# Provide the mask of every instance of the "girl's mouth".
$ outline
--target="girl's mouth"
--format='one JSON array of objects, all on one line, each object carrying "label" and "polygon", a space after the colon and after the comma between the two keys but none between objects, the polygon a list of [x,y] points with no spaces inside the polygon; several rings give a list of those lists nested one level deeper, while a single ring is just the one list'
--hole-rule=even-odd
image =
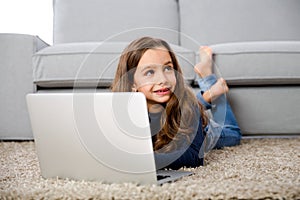
[{"label": "girl's mouth", "polygon": [[168,88],[164,88],[160,89],[153,92],[159,95],[163,95],[168,94],[170,93],[170,89]]}]

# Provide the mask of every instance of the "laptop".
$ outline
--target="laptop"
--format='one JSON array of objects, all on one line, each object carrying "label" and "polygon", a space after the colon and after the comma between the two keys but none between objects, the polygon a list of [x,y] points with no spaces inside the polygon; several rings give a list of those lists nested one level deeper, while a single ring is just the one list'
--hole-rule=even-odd
[{"label": "laptop", "polygon": [[44,178],[51,178],[55,177],[81,180],[100,181],[106,183],[114,183],[131,182],[141,184],[161,184],[174,181],[184,176],[192,175],[192,172],[176,170],[156,170],[148,115],[147,110],[146,97],[141,93],[117,93],[105,92],[103,93],[42,93],[28,94],[26,97],[29,114],[38,157],[40,165],[41,173]]}]

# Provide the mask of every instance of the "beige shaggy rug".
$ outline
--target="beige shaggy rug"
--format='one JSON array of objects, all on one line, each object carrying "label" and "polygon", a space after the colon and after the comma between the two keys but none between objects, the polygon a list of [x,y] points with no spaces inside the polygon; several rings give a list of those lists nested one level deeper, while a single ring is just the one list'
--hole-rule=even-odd
[{"label": "beige shaggy rug", "polygon": [[118,184],[105,184],[98,182],[78,181],[57,179],[45,179],[41,177],[37,156],[35,150],[34,142],[0,142],[0,199],[160,199],[274,199],[300,199],[300,137],[288,139],[249,139],[243,140],[241,145],[220,150],[215,150],[206,155],[206,166],[192,169],[183,169],[193,171],[195,174],[172,183],[167,183],[160,186],[155,185],[141,186],[130,183]]}]

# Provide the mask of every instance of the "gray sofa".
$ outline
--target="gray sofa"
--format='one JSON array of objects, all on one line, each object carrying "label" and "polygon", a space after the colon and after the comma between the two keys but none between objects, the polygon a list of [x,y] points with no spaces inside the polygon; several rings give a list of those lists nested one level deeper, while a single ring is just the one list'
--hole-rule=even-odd
[{"label": "gray sofa", "polygon": [[29,93],[35,92],[35,87],[32,76],[33,72],[32,67],[32,55],[48,45],[36,36],[20,34],[8,34],[0,33],[0,71],[1,69],[0,78],[0,139],[31,139],[32,137],[30,123],[25,100],[25,95]]},{"label": "gray sofa", "polygon": [[[126,45],[132,40],[142,36],[150,36],[162,38],[169,42],[177,54],[187,83],[193,87],[195,92],[199,91],[193,67],[198,61],[198,49],[200,45],[210,45],[214,52],[214,70],[217,75],[225,78],[229,84],[230,90],[228,97],[244,136],[265,135],[300,135],[300,67],[300,0],[243,0],[223,0],[219,1],[205,0],[101,0],[53,0],[54,17],[53,36],[53,45],[49,46],[34,47],[34,51],[23,49],[22,58],[15,59],[28,59],[32,57],[32,63],[24,65],[15,64],[14,68],[22,68],[26,67],[28,71],[21,71],[27,76],[32,73],[32,79],[19,78],[21,82],[35,87],[25,89],[9,83],[9,80],[1,78],[1,84],[4,90],[0,95],[5,101],[1,106],[1,120],[0,139],[32,139],[32,134],[26,114],[25,93],[36,92],[40,93],[51,92],[95,91],[100,92],[107,91],[113,79],[119,56]],[[0,49],[0,58],[6,60],[0,67],[5,69],[10,67],[11,57],[5,57],[5,50]],[[18,122],[14,118],[21,112],[23,113]],[[35,45],[20,42],[21,47]],[[14,73],[6,72],[5,77]],[[17,123],[27,124],[20,127]],[[22,36],[24,41],[29,36]],[[33,40],[40,40],[32,35]],[[4,35],[0,35],[1,42]],[[6,119],[7,114],[12,117]]]}]

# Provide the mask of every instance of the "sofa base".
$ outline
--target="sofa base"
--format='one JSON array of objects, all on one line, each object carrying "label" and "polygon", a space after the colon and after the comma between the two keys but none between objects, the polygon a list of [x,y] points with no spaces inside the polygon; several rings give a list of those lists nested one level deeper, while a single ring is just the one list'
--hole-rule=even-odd
[{"label": "sofa base", "polygon": [[[230,89],[227,97],[239,124],[243,136],[283,136],[300,135],[300,86],[274,86],[254,87],[230,87]],[[64,92],[68,93],[77,92],[109,92],[109,88],[97,89],[80,88],[78,89],[69,89],[65,88],[63,89],[39,90],[38,93],[59,93]],[[199,90],[199,88],[195,87],[194,90],[196,94]]]},{"label": "sofa base", "polygon": [[296,134],[300,134],[300,86],[266,86],[262,87],[241,87],[231,88],[228,97],[232,107],[233,111],[235,114],[243,135],[275,135]]}]

